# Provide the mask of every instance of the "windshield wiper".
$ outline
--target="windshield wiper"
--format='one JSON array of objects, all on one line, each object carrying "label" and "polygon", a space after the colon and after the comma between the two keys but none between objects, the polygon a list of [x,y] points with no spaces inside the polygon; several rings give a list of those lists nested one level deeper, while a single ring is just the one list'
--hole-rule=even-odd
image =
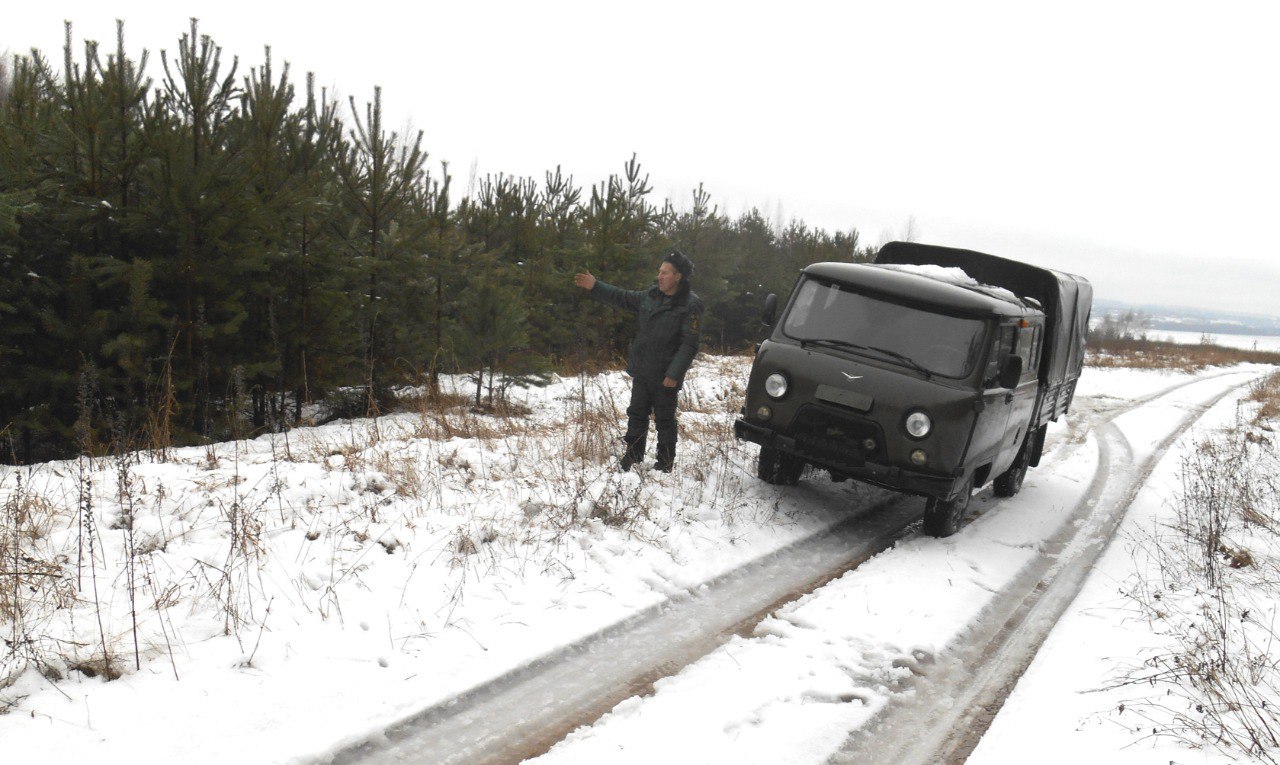
[{"label": "windshield wiper", "polygon": [[805,338],[799,340],[802,348],[810,344],[839,348],[874,352],[886,355],[899,361],[911,368],[922,373],[927,380],[931,378],[933,373],[910,357],[893,350],[876,346],[869,346],[832,338]]},{"label": "windshield wiper", "polygon": [[893,350],[875,346],[866,346],[867,349],[885,354],[901,361],[908,366],[922,373],[927,380],[931,377],[933,373],[922,365],[917,362],[912,358],[901,353]]},{"label": "windshield wiper", "polygon": [[829,347],[858,350],[871,350],[866,346],[847,341],[831,338],[798,338],[802,349],[809,345],[821,345]]}]

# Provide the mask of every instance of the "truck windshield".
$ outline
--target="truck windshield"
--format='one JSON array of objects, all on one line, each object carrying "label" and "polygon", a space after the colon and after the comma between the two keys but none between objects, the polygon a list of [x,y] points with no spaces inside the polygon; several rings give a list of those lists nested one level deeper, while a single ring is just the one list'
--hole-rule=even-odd
[{"label": "truck windshield", "polygon": [[878,358],[925,372],[951,378],[964,378],[972,371],[981,354],[986,323],[980,319],[950,316],[880,299],[813,279],[806,279],[801,285],[782,326],[785,335],[799,341],[841,347],[858,354]]}]

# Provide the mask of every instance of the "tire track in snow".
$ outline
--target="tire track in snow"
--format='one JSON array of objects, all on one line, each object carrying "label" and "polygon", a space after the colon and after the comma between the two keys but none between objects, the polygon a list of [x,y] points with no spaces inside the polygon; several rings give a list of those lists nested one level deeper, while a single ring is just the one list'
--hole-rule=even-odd
[{"label": "tire track in snow", "polygon": [[650,692],[652,682],[680,671],[739,633],[748,632],[775,608],[819,587],[894,544],[921,515],[922,507],[916,498],[891,495],[834,526],[703,584],[682,596],[657,605],[458,696],[428,708],[334,755],[331,762],[476,764],[517,762],[544,752],[578,726],[588,724],[626,698]]}]

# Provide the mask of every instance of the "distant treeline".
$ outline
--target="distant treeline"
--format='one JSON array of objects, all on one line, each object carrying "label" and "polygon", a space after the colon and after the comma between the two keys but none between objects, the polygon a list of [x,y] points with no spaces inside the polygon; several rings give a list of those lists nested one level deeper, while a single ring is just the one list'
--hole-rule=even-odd
[{"label": "distant treeline", "polygon": [[311,402],[347,400],[346,413],[383,412],[396,385],[432,385],[440,373],[466,371],[485,381],[475,395],[492,397],[515,379],[609,362],[624,353],[634,320],[596,304],[571,286],[571,273],[585,267],[605,280],[635,289],[650,284],[664,250],[678,246],[697,263],[693,285],[705,302],[704,337],[710,347],[740,348],[757,339],[763,294],[789,291],[798,268],[813,261],[866,259],[856,230],[835,233],[770,222],[756,209],[730,220],[699,186],[686,209],[653,198],[647,176],[634,156],[614,175],[584,188],[557,167],[540,180],[499,175],[473,179],[460,195],[446,165],[429,166],[421,135],[401,136],[383,126],[379,90],[369,104],[339,106],[307,76],[302,94],[270,56],[244,74],[193,22],[172,56],[162,53],[156,78],[148,74],[149,55],[128,56],[121,24],[113,54],[90,42],[74,50],[70,24],[60,72],[37,50],[0,64],[0,460],[31,461],[129,441],[159,448],[283,428],[299,420]]}]

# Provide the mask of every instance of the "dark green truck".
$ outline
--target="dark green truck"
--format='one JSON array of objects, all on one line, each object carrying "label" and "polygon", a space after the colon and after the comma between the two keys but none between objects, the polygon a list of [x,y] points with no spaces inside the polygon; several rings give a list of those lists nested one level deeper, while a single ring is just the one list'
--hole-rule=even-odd
[{"label": "dark green truck", "polygon": [[774,484],[796,484],[806,464],[828,471],[836,481],[851,478],[927,498],[923,531],[937,537],[955,533],[974,489],[993,481],[996,494],[1010,497],[1020,489],[1028,468],[1039,464],[1047,426],[1069,410],[1082,365],[1092,296],[1091,284],[1083,278],[978,252],[895,241],[882,247],[874,264],[818,263],[805,268],[776,324],[774,295],[766,301],[765,322],[773,331],[759,347],[751,370],[742,418],[735,422],[735,437],[760,444],[758,477]]}]

